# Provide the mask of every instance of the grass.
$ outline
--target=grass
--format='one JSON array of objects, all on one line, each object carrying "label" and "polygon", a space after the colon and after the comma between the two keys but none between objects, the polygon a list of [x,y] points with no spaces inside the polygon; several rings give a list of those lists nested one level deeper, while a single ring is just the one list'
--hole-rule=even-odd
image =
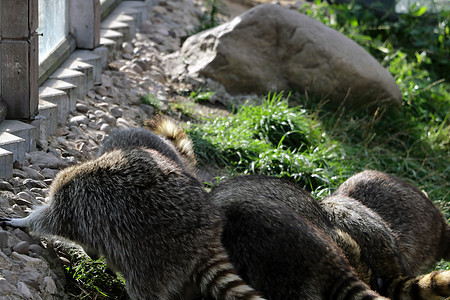
[{"label": "grass", "polygon": [[108,270],[104,258],[93,260],[80,251],[78,250],[70,251],[70,265],[66,266],[66,274],[67,280],[66,293],[73,299],[112,299],[125,300],[129,299],[125,291],[125,281]]},{"label": "grass", "polygon": [[[350,176],[364,169],[376,169],[395,174],[426,190],[430,197],[440,203],[448,203],[448,149],[443,145],[435,145],[435,137],[423,131],[421,125],[410,125],[407,112],[387,115],[381,111],[363,116],[345,110],[337,111],[328,111],[322,108],[312,107],[306,109],[302,106],[289,107],[287,99],[278,94],[271,94],[261,106],[243,106],[236,113],[226,118],[206,120],[204,124],[193,124],[189,132],[194,142],[196,152],[201,162],[207,164],[214,163],[217,167],[228,169],[231,175],[239,173],[246,174],[262,174],[273,175],[290,179],[298,183],[319,198],[328,195]],[[295,102],[308,100],[298,95],[293,95]],[[448,143],[448,136],[441,136],[444,140]]]},{"label": "grass", "polygon": [[301,11],[350,37],[360,44],[394,75],[403,95],[402,111],[392,111],[388,108],[381,108],[374,112],[353,112],[347,108],[334,109],[322,104],[328,99],[311,99],[293,92],[290,98],[291,102],[301,104],[291,108],[281,94],[270,94],[262,106],[245,106],[229,117],[220,119],[206,119],[202,124],[194,124],[190,130],[200,161],[207,164],[212,162],[221,168],[226,168],[232,176],[238,173],[249,174],[254,173],[281,176],[295,181],[318,197],[329,195],[341,183],[350,176],[364,169],[375,169],[394,174],[423,189],[441,208],[449,219],[450,215],[449,183],[450,159],[450,86],[448,79],[450,42],[449,11],[438,14],[427,14],[425,8],[413,7],[409,14],[401,15],[395,21],[388,15],[379,17],[355,3],[332,5],[322,2],[304,5]]}]

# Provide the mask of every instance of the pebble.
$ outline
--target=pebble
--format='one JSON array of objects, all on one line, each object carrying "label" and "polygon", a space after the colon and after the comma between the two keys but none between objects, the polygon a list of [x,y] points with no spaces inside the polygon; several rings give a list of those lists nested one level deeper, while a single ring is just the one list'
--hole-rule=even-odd
[{"label": "pebble", "polygon": [[117,107],[112,107],[110,110],[111,115],[115,118],[118,118],[123,116],[123,110]]},{"label": "pebble", "polygon": [[124,42],[122,45],[122,50],[124,54],[132,54],[133,52],[133,45],[129,42]]},{"label": "pebble", "polygon": [[44,178],[39,172],[39,171],[31,167],[25,166],[23,166],[22,169],[26,173],[29,178],[39,180],[43,180]]},{"label": "pebble", "polygon": [[77,103],[76,106],[76,110],[81,113],[87,113],[89,110],[88,106],[84,104],[80,103]]},{"label": "pebble", "polygon": [[9,236],[8,232],[5,231],[0,229],[0,248],[6,248],[10,245],[8,243],[9,237]]},{"label": "pebble", "polygon": [[59,170],[48,168],[44,168],[41,172],[42,175],[47,179],[53,178],[59,171]]},{"label": "pebble", "polygon": [[19,282],[17,286],[17,287],[19,291],[23,296],[23,297],[28,299],[32,299],[33,297],[31,292],[25,283],[21,282]]},{"label": "pebble", "polygon": [[63,160],[57,157],[55,154],[46,152],[38,151],[28,153],[29,157],[30,155],[30,162],[34,165],[38,166],[42,169],[47,168],[58,169],[66,167],[69,164]]},{"label": "pebble", "polygon": [[35,188],[46,188],[48,187],[44,182],[40,180],[36,180],[28,178],[26,179],[25,179],[23,183],[28,189]]},{"label": "pebble", "polygon": [[0,276],[0,296],[7,296],[11,294],[13,288],[9,282],[1,275]]},{"label": "pebble", "polygon": [[89,122],[89,119],[85,116],[81,115],[83,116],[76,116],[72,117],[69,121],[69,124],[75,126],[79,126],[81,124],[85,124],[86,126]]},{"label": "pebble", "polygon": [[22,230],[18,228],[13,231],[13,235],[19,239],[20,240],[25,241],[29,244],[36,244],[37,242],[37,241]]},{"label": "pebble", "polygon": [[13,245],[13,250],[18,253],[21,254],[28,254],[29,250],[29,245],[26,241],[22,241],[20,242],[14,246]]},{"label": "pebble", "polygon": [[34,196],[33,196],[28,193],[24,191],[17,193],[18,199],[17,197],[16,201],[15,201],[17,205],[24,205],[31,206],[33,201],[34,200],[35,200]]},{"label": "pebble", "polygon": [[1,180],[0,180],[0,190],[12,191],[13,193],[14,189],[13,187],[9,182]]},{"label": "pebble", "polygon": [[42,247],[36,244],[31,244],[29,247],[29,249],[30,251],[39,255],[41,255],[44,250]]},{"label": "pebble", "polygon": [[107,96],[108,95],[108,91],[107,90],[104,86],[100,85],[102,86],[98,86],[95,88],[95,92],[99,95],[103,97]]},{"label": "pebble", "polygon": [[112,131],[112,127],[109,124],[105,123],[101,125],[100,130],[108,134]]},{"label": "pebble", "polygon": [[43,282],[45,287],[45,291],[49,294],[51,295],[56,294],[57,290],[57,287],[55,282],[50,276],[46,276],[48,277],[45,277]]}]

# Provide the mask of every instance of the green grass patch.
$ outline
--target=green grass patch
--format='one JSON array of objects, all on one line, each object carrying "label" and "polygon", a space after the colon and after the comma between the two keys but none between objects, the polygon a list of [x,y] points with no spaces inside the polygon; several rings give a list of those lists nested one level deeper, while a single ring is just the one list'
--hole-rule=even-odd
[{"label": "green grass patch", "polygon": [[[225,118],[207,119],[204,123],[192,125],[189,132],[194,142],[196,152],[201,163],[214,165],[228,170],[230,175],[241,174],[263,174],[283,177],[294,181],[320,198],[328,195],[350,176],[365,169],[374,169],[393,174],[405,179],[422,189],[448,214],[449,190],[448,176],[450,168],[449,143],[450,137],[444,129],[443,122],[436,124],[412,122],[410,112],[406,111],[389,113],[382,109],[372,113],[363,114],[348,111],[343,108],[337,111],[333,111],[311,105],[307,109],[301,105],[289,108],[287,99],[280,94],[272,94],[259,106],[242,106],[236,113]],[[298,95],[293,95],[296,103],[308,100]]]},{"label": "green grass patch", "polygon": [[129,299],[125,291],[125,281],[119,276],[117,276],[107,269],[106,263],[104,259],[93,260],[80,251],[73,251],[69,253],[71,264],[66,267],[67,281],[66,293],[72,297],[78,299],[112,299],[125,300]]}]

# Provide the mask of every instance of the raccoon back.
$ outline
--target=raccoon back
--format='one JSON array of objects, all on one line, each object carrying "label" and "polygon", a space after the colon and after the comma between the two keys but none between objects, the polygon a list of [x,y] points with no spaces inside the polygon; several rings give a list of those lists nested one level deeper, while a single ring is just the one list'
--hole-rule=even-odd
[{"label": "raccoon back", "polygon": [[[269,299],[384,299],[371,290],[366,284],[359,279],[338,247],[318,228],[306,219],[276,200],[272,201],[272,194],[267,194],[264,185],[264,177],[251,176],[247,178],[237,178],[215,188],[210,194],[211,200],[222,208],[226,218],[222,240],[231,260],[244,280],[259,290]],[[279,182],[268,177],[268,187],[274,182]]]},{"label": "raccoon back", "polygon": [[416,275],[429,268],[433,263],[442,258],[450,258],[449,248],[450,244],[449,228],[445,219],[439,210],[425,194],[415,187],[401,179],[378,171],[365,171],[351,177],[341,185],[334,194],[348,196],[357,200],[377,213],[388,225],[398,238],[398,245],[403,257],[402,261],[409,272]]}]

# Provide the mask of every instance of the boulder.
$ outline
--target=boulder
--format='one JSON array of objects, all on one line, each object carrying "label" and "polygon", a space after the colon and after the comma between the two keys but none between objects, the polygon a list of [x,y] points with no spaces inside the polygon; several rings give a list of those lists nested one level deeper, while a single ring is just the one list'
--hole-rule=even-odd
[{"label": "boulder", "polygon": [[[187,73],[184,78],[209,78],[223,85],[228,93],[236,95],[254,93],[263,94],[269,91],[281,91],[298,90],[322,99],[328,99],[339,106],[344,100],[347,105],[359,107],[374,103],[401,104],[402,95],[392,75],[384,68],[365,50],[355,42],[338,32],[298,12],[279,5],[264,4],[255,7],[230,21],[215,28],[199,33],[188,38],[183,45],[178,56],[183,60],[184,64],[181,68],[173,68],[172,72]],[[183,78],[182,74],[171,74]]]}]

